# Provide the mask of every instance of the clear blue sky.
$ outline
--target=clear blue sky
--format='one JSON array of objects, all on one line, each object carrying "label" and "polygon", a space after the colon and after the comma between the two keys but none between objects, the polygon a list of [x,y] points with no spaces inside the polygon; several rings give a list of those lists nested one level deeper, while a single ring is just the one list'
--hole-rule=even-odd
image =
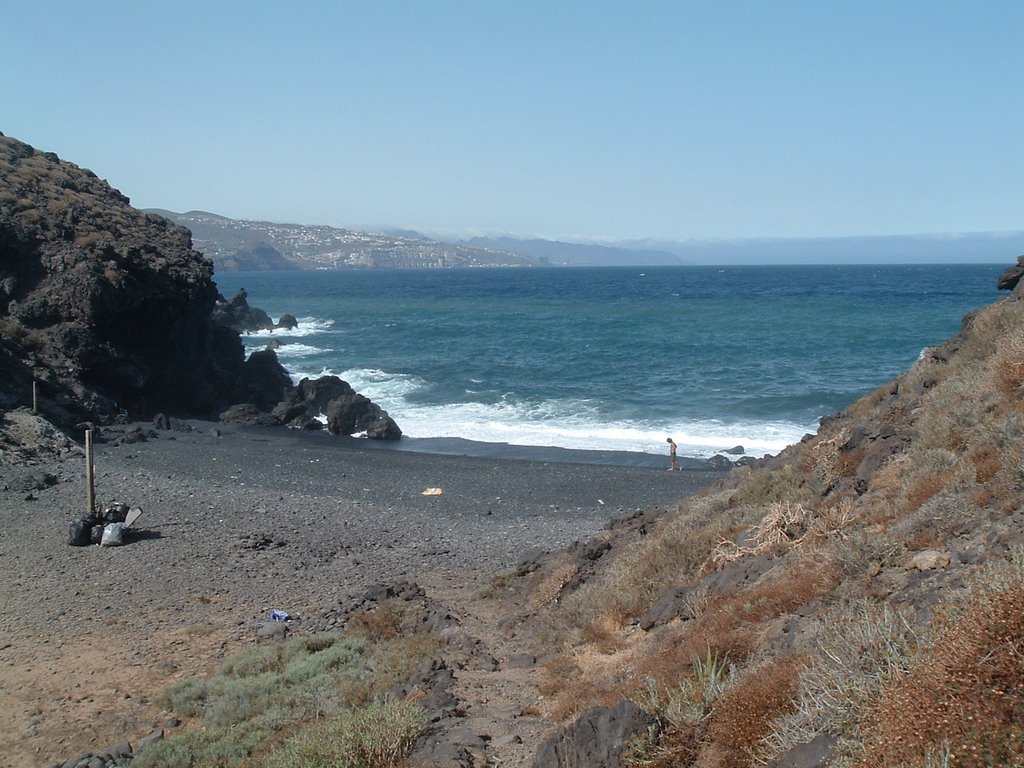
[{"label": "clear blue sky", "polygon": [[490,2],[197,2],[0,0],[0,131],[95,171],[143,207],[207,210],[234,217],[367,228],[406,227],[435,232],[507,232],[525,235],[676,239],[1024,230],[1024,2],[857,0],[729,2]]}]

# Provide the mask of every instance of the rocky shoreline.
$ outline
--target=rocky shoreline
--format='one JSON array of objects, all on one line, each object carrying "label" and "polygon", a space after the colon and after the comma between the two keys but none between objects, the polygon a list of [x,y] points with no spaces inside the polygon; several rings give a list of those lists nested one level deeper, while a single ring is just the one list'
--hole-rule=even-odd
[{"label": "rocky shoreline", "polygon": [[194,421],[172,422],[162,431],[143,423],[104,430],[105,440],[96,446],[96,494],[101,503],[122,501],[145,510],[124,547],[68,547],[67,526],[85,509],[84,460],[76,451],[62,461],[0,467],[0,583],[4,583],[0,659],[5,669],[0,688],[7,705],[0,717],[0,765],[44,764],[146,735],[166,726],[166,717],[149,702],[168,683],[210,671],[232,650],[252,642],[272,609],[282,610],[301,620],[321,620],[334,607],[378,584],[413,580],[431,594],[470,588],[520,561],[528,551],[557,549],[587,539],[616,515],[672,503],[723,476],[713,471],[664,472],[653,468],[507,460],[373,450],[363,441],[281,428],[255,428]]}]

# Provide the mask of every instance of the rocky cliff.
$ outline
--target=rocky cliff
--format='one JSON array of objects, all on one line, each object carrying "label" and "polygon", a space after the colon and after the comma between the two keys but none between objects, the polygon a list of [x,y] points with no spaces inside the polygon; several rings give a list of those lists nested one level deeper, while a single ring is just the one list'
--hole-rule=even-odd
[{"label": "rocky cliff", "polygon": [[213,264],[192,248],[189,232],[163,218],[132,209],[129,199],[87,170],[0,134],[0,408],[29,403],[33,379],[38,382],[42,411],[62,422],[80,418],[109,419],[119,414],[144,415],[161,410],[198,415],[212,412],[224,404],[246,398],[243,349],[237,333],[210,321],[218,293],[212,280]]},{"label": "rocky cliff", "polygon": [[[212,281],[213,263],[192,247],[190,231],[162,217],[134,209],[127,198],[91,172],[0,133],[0,412],[35,402],[44,417],[65,428],[84,420],[100,423],[150,416],[159,412],[190,416],[217,416],[230,408],[233,420],[276,425],[269,411],[293,392],[292,382],[270,348],[245,357],[239,331],[295,324],[288,314],[275,325],[263,311],[247,306],[244,293],[225,301]],[[402,435],[394,421],[370,401],[346,390],[343,402],[330,404],[337,417],[327,427],[341,435],[361,431],[372,437],[392,439]],[[301,424],[321,426],[312,412]]]}]

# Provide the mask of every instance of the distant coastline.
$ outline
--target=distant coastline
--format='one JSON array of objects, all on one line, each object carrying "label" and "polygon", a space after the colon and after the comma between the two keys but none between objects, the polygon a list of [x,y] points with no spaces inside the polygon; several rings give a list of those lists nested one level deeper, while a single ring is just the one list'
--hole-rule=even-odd
[{"label": "distant coastline", "polygon": [[195,247],[212,260],[218,272],[308,269],[447,269],[473,267],[703,266],[853,264],[1005,264],[1008,253],[1024,253],[1024,231],[805,238],[758,238],[687,240],[646,239],[614,241],[580,239],[571,241],[531,237],[501,236],[437,239],[428,234],[406,230],[367,232],[326,225],[310,225],[234,219],[203,211],[179,213],[162,209],[147,209],[190,229]]}]

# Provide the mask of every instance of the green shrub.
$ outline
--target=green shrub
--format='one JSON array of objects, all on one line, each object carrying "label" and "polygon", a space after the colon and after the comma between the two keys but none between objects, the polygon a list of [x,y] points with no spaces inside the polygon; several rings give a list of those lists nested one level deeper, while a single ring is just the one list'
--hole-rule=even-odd
[{"label": "green shrub", "polygon": [[285,681],[293,685],[325,673],[353,666],[362,658],[365,643],[356,639],[344,638],[314,653],[296,654],[287,664],[282,674]]},{"label": "green shrub", "polygon": [[808,741],[820,733],[842,733],[848,738],[857,738],[858,724],[865,713],[877,700],[884,686],[906,673],[914,661],[919,650],[920,640],[903,614],[892,607],[865,602],[858,605],[837,605],[824,617],[818,652],[808,667],[800,671],[795,712],[774,720],[771,732],[765,739],[770,758]]},{"label": "green shrub", "polygon": [[263,713],[274,704],[280,693],[281,677],[274,673],[264,673],[259,675],[241,678],[215,678],[211,683],[208,697],[203,710],[203,718],[210,726],[229,726],[241,723]]},{"label": "green shrub", "polygon": [[281,667],[283,646],[275,644],[267,644],[254,646],[239,652],[225,660],[218,671],[218,675],[232,677],[244,677],[279,671]]},{"label": "green shrub", "polygon": [[271,729],[250,723],[246,728],[218,728],[181,734],[151,745],[132,761],[132,768],[194,768],[212,766],[219,768],[232,768],[243,765],[271,735]]},{"label": "green shrub", "polygon": [[425,727],[428,719],[420,706],[407,702],[394,702],[370,706],[338,715],[293,737],[267,760],[267,768],[393,768],[401,763]]},{"label": "green shrub", "polygon": [[185,717],[195,717],[200,715],[210,693],[210,684],[208,680],[188,679],[172,685],[163,691],[157,699],[157,704],[163,708]]}]

